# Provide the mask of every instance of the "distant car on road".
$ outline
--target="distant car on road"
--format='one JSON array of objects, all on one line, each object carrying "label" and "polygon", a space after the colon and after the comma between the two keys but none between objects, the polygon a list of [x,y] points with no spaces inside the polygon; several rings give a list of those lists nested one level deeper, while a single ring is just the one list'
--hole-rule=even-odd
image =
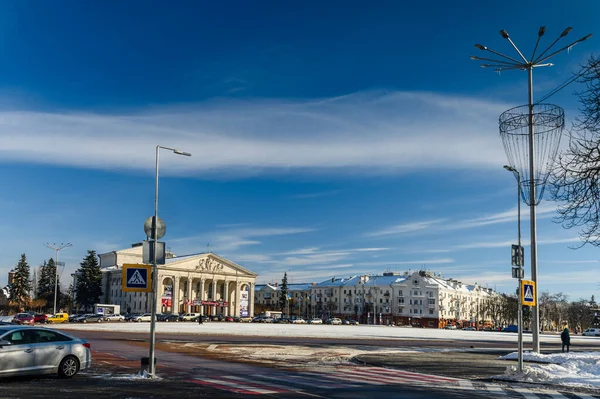
[{"label": "distant car on road", "polygon": [[314,318],[309,321],[309,324],[323,324],[323,323],[322,319],[318,318]]},{"label": "distant car on road", "polygon": [[585,336],[599,336],[600,338],[600,328],[590,328],[582,332],[582,335]]},{"label": "distant car on road", "polygon": [[506,327],[501,331],[506,332],[517,333],[518,331],[518,326],[516,325],[510,325]]},{"label": "distant car on road", "polygon": [[[50,374],[55,373],[64,378],[71,378],[81,370],[89,368],[91,364],[91,357],[90,344],[86,341],[67,334],[43,327],[29,327],[17,325],[10,326],[0,326],[0,368],[0,377],[6,377],[27,375]],[[47,389],[52,390],[49,386]]]},{"label": "distant car on road", "polygon": [[100,323],[104,321],[104,315],[102,314],[89,314],[91,315],[85,315],[87,316],[79,321],[82,323]]},{"label": "distant car on road", "polygon": [[138,315],[131,319],[131,321],[136,322],[151,322],[152,318],[152,317],[151,313],[143,313],[145,314]]},{"label": "distant car on road", "polygon": [[70,316],[66,313],[58,313],[54,315],[53,315],[48,318],[47,319],[47,323],[51,324],[56,323],[56,324],[61,323],[65,323],[70,321]]},{"label": "distant car on road", "polygon": [[327,324],[336,325],[340,325],[342,324],[342,320],[338,318],[332,318],[327,320]]},{"label": "distant car on road", "polygon": [[476,328],[471,326],[467,327],[465,327],[461,330],[466,331],[476,331]]},{"label": "distant car on road", "polygon": [[34,318],[31,314],[27,313],[19,313],[14,316],[12,323],[16,324],[25,325],[33,325],[34,323]]},{"label": "distant car on road", "polygon": [[125,320],[125,318],[123,315],[117,314],[110,314],[104,316],[105,321],[116,321],[121,322]]},{"label": "distant car on road", "polygon": [[456,325],[450,324],[449,324],[444,327],[444,328],[448,330],[455,330],[457,329]]},{"label": "distant car on road", "polygon": [[35,314],[34,317],[34,323],[47,323],[48,315],[44,314]]}]

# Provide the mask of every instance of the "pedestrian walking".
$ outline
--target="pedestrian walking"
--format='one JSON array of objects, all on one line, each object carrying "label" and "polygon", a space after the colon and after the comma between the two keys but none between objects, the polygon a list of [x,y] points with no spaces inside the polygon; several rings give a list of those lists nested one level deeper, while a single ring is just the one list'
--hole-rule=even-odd
[{"label": "pedestrian walking", "polygon": [[202,321],[203,316],[201,315],[199,316],[198,317],[198,323],[199,325],[203,324],[203,319]]},{"label": "pedestrian walking", "polygon": [[567,349],[567,354],[569,351],[570,341],[570,337],[568,328],[565,327],[565,328],[561,334],[562,348],[562,352],[565,352],[565,345]]}]

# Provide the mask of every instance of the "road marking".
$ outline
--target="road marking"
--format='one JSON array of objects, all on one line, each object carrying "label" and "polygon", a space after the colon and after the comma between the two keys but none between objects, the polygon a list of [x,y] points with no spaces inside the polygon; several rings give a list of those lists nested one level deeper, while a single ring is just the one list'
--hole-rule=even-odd
[{"label": "road marking", "polygon": [[556,391],[544,391],[543,393],[546,395],[553,397],[551,398],[560,399],[567,399],[565,396]]},{"label": "road marking", "polygon": [[216,350],[218,345],[214,344],[212,344],[208,346],[207,350]]},{"label": "road marking", "polygon": [[485,384],[485,388],[490,392],[495,394],[496,395],[507,395],[507,392],[500,387],[500,386],[493,384]]},{"label": "road marking", "polygon": [[528,389],[527,388],[517,387],[511,386],[511,389],[520,394],[525,398],[528,399],[539,399],[539,396],[534,393]]},{"label": "road marking", "polygon": [[206,385],[223,390],[227,390],[238,393],[247,394],[269,394],[282,393],[287,391],[279,389],[277,390],[269,389],[265,389],[247,384],[236,383],[228,381],[212,379],[193,379],[192,382],[203,385]]},{"label": "road marking", "polygon": [[[324,384],[316,383],[314,379],[305,379],[301,377],[295,376],[286,376],[285,380],[291,383],[298,385],[320,388],[321,389],[334,389],[352,387],[358,387],[361,386],[357,384],[353,384],[345,383],[341,384],[334,381],[330,381]],[[254,374],[253,377],[271,380],[282,381],[282,377],[278,376],[273,376],[258,374]],[[315,377],[322,379],[328,375],[322,374],[314,374]]]},{"label": "road marking", "polygon": [[465,389],[474,390],[476,389],[473,385],[471,381],[467,380],[459,380],[458,383],[459,387]]}]

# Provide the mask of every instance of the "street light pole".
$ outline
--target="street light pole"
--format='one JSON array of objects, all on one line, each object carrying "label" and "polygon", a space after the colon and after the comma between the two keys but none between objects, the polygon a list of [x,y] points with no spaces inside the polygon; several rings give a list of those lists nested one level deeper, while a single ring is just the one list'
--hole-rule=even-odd
[{"label": "street light pole", "polygon": [[56,314],[57,303],[58,281],[58,264],[59,252],[65,248],[72,247],[72,243],[62,243],[59,245],[54,244],[56,243],[50,244],[46,243],[45,246],[55,251],[56,255],[55,256],[55,280],[54,299],[53,314]]},{"label": "street light pole", "polygon": [[518,252],[517,259],[519,259],[518,290],[517,288],[518,298],[518,371],[520,374],[523,370],[523,321],[521,283],[523,276],[523,268],[521,254],[521,224],[520,197],[521,187],[520,172],[513,167],[506,165],[503,168],[515,174],[517,181],[518,225]]},{"label": "street light pole", "polygon": [[537,302],[539,288],[538,281],[536,211],[537,200],[536,193],[536,176],[534,156],[535,152],[534,115],[533,88],[533,79],[532,74],[533,68],[553,66],[553,64],[546,62],[555,55],[565,50],[569,50],[575,45],[588,39],[592,34],[587,35],[547,55],[546,54],[560,39],[566,36],[573,29],[568,26],[554,42],[538,55],[536,55],[541,37],[545,34],[546,27],[539,27],[537,41],[533,53],[529,59],[525,57],[512,40],[506,30],[501,30],[500,35],[509,42],[518,55],[517,59],[500,53],[480,44],[474,44],[477,49],[491,53],[498,58],[487,58],[471,56],[472,60],[491,62],[480,65],[484,68],[493,68],[498,72],[509,70],[528,70],[528,147],[529,189],[530,223],[531,277],[535,285],[534,296],[535,306],[532,306],[532,340],[534,352],[540,352],[539,331],[539,309]]},{"label": "street light pole", "polygon": [[157,260],[158,212],[159,176],[159,150],[162,149],[168,150],[178,155],[191,156],[191,153],[185,152],[172,148],[156,145],[155,182],[154,216],[152,228],[153,228],[152,237],[153,241],[152,272],[152,295],[151,316],[150,337],[149,360],[149,375],[154,378],[155,372],[155,366],[154,362],[155,354],[155,334],[157,306],[158,283]]}]

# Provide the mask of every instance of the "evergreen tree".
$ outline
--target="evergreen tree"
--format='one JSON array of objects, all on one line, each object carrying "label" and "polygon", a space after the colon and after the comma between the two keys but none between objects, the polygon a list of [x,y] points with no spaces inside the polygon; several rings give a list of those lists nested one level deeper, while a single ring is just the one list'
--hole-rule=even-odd
[{"label": "evergreen tree", "polygon": [[284,273],[284,277],[283,277],[280,289],[280,295],[279,299],[280,311],[285,312],[288,299],[287,275],[287,273]]},{"label": "evergreen tree", "polygon": [[[37,285],[36,293],[38,299],[45,299],[49,303],[53,301],[54,281],[49,272],[48,263],[44,261],[40,268]],[[52,263],[54,264],[53,260],[51,259]]]},{"label": "evergreen tree", "polygon": [[96,252],[92,250],[88,250],[88,254],[80,264],[80,268],[76,272],[79,276],[76,282],[75,293],[78,307],[82,307],[86,310],[92,308],[94,304],[98,303],[102,294],[102,275],[97,257]]},{"label": "evergreen tree", "polygon": [[18,306],[19,310],[24,307],[31,300],[30,294],[32,287],[30,279],[30,267],[27,262],[25,253],[23,253],[17,265],[14,270],[14,279],[9,289],[10,297],[10,301],[14,304]]},{"label": "evergreen tree", "polygon": [[48,307],[54,307],[55,288],[58,284],[57,300],[56,303],[60,305],[62,294],[60,288],[60,280],[57,275],[57,268],[54,259],[50,258],[48,261],[43,263],[40,268],[40,272],[38,280],[37,293],[38,298],[46,300]]}]

